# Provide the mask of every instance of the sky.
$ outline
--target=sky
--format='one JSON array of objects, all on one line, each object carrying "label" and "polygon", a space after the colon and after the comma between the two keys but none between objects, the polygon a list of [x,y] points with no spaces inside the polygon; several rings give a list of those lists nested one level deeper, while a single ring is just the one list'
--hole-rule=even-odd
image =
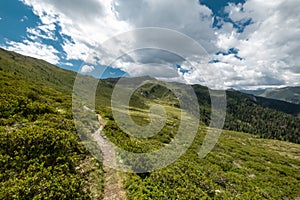
[{"label": "sky", "polygon": [[[9,50],[45,60],[60,67],[82,73],[91,74],[96,71],[106,70],[101,78],[125,76],[140,76],[149,75],[162,80],[183,82],[190,84],[201,84],[216,89],[232,88],[237,89],[249,89],[268,88],[300,85],[300,5],[299,0],[200,0],[106,0],[14,0],[6,1],[2,0],[0,4],[0,47]],[[181,52],[185,51],[182,56],[164,49],[146,48],[122,52],[129,47],[141,47],[152,34],[141,35],[135,30],[147,27],[155,27],[175,31],[188,37],[195,41],[202,47],[206,54],[205,58],[199,55],[194,51],[192,46],[188,46],[170,35],[162,35],[164,45]],[[121,41],[119,36],[126,33],[126,38]],[[107,51],[107,49],[115,49],[115,52]]]}]

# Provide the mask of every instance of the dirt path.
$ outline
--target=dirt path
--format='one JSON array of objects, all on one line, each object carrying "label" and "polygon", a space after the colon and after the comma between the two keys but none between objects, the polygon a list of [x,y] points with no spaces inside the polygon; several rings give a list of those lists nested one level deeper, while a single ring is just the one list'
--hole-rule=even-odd
[{"label": "dirt path", "polygon": [[98,120],[100,123],[100,127],[92,136],[96,142],[97,142],[101,149],[103,156],[103,167],[105,175],[105,185],[103,199],[106,200],[121,200],[126,199],[126,195],[125,191],[122,187],[122,180],[121,176],[118,171],[112,168],[106,166],[112,166],[115,168],[116,164],[117,166],[115,151],[112,144],[106,139],[106,136],[101,133],[105,125],[105,120],[98,114],[97,113]]}]

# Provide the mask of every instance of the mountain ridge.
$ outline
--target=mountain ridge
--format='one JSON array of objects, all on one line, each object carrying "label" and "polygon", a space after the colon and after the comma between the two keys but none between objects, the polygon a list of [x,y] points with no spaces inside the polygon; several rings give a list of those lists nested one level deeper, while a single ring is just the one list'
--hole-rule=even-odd
[{"label": "mountain ridge", "polygon": [[272,89],[256,90],[241,90],[241,92],[249,94],[252,94],[256,96],[263,97],[271,99],[279,100],[294,104],[300,104],[300,86],[289,86],[285,87]]},{"label": "mountain ridge", "polygon": [[[300,120],[295,117],[300,111],[300,105],[289,104],[281,101],[252,96],[236,91],[226,91],[227,99],[227,114],[224,129],[245,132],[259,135],[266,138],[278,139],[300,143],[300,130],[296,127],[300,127]],[[12,52],[1,50],[0,55],[1,70],[6,71],[31,81],[49,84],[61,91],[72,93],[74,81],[77,73],[59,68],[44,61],[28,57]],[[204,124],[209,125],[211,112],[209,91],[207,87],[199,85],[192,85],[197,97],[200,107],[200,111],[201,120]],[[112,79],[104,80],[100,80],[96,94],[104,94],[104,98],[96,98],[99,102],[102,109],[110,110],[110,97],[112,93],[114,85],[120,79]],[[148,87],[144,86],[144,92],[148,93],[152,99],[158,98],[162,98],[162,103],[171,102],[174,106],[176,103],[176,99],[170,90],[165,90],[164,87],[149,84]],[[137,93],[132,96],[131,104],[136,106],[147,107],[144,103],[149,100],[142,95]],[[125,78],[129,80],[139,80],[141,77],[135,78]],[[86,75],[81,75],[90,78],[94,78]],[[277,127],[286,127],[284,130]],[[149,76],[148,79],[155,80]]]}]

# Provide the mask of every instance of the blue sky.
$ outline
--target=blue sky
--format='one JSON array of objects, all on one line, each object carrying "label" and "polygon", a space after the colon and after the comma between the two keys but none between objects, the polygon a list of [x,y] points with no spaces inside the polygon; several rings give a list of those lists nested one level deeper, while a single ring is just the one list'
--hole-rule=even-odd
[{"label": "blue sky", "polygon": [[26,28],[29,27],[33,27],[37,25],[39,21],[39,17],[33,14],[33,13],[30,7],[25,6],[22,2],[18,1],[1,1],[0,17],[1,17],[0,23],[1,27],[2,27],[0,33],[1,38],[1,43],[4,44],[6,38],[7,39],[17,41],[22,41],[23,38],[26,37]]},{"label": "blue sky", "polygon": [[[43,59],[63,68],[84,73],[91,73],[95,70],[106,70],[102,78],[121,76],[125,74],[131,76],[151,75],[164,80],[203,84],[215,88],[257,89],[258,88],[300,85],[300,65],[299,52],[300,48],[299,35],[299,3],[295,0],[267,2],[263,2],[256,0],[219,0],[185,1],[134,0],[129,2],[124,0],[110,0],[106,1],[96,0],[67,0],[63,1],[55,0],[13,0],[0,2],[0,47],[27,55]],[[150,51],[134,52],[125,55],[108,67],[104,63],[111,55],[101,54],[96,65],[86,61],[94,50],[103,51],[98,46],[114,35],[137,28],[149,27],[153,26],[175,30],[187,35],[199,43],[207,52],[210,59],[200,65],[196,60],[191,64],[178,59],[170,54],[165,54],[160,51],[154,52]],[[140,42],[141,38],[134,38],[136,43]],[[159,66],[165,65],[165,68]]]},{"label": "blue sky", "polygon": [[[34,14],[32,7],[29,6],[18,0],[13,0],[9,1],[1,1],[0,18],[0,27],[6,27],[0,29],[0,45],[4,48],[8,46],[8,41],[21,42],[24,40],[28,40],[33,42],[37,39],[32,39],[28,37],[28,33],[27,29],[39,26],[43,23],[38,15]],[[72,41],[72,39],[69,35],[60,34],[59,31],[61,28],[59,24],[55,23],[56,29],[54,36],[56,40],[42,38],[38,38],[42,44],[52,45],[58,51],[58,55],[60,59],[58,63],[48,60],[50,62],[62,68],[78,72],[84,61],[79,59],[67,59],[62,45],[65,39]],[[109,67],[104,71],[103,78],[112,77],[116,77],[123,76],[126,72]],[[29,53],[30,56],[37,57],[33,54]],[[20,53],[27,53],[22,51]],[[46,34],[43,31],[42,34]],[[40,58],[43,59],[43,57]]]}]

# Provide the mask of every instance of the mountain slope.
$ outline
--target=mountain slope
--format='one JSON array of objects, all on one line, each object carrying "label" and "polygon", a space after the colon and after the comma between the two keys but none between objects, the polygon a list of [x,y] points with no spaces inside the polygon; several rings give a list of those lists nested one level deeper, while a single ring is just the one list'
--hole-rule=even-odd
[{"label": "mountain slope", "polygon": [[[300,143],[300,119],[294,116],[300,113],[300,106],[281,101],[264,98],[246,94],[236,91],[226,91],[227,99],[227,111],[224,129],[256,134],[264,138],[276,139],[299,143]],[[147,107],[143,104],[150,100],[156,103],[166,104],[179,107],[177,99],[171,91],[158,83],[147,84],[138,89],[135,93],[133,97],[135,105],[143,105],[141,108]],[[200,119],[204,124],[209,125],[210,121],[211,105],[209,92],[207,87],[196,85],[192,85],[193,88],[198,99],[200,110]],[[182,95],[185,99],[186,95],[182,94]]]},{"label": "mountain slope", "polygon": [[[264,138],[276,139],[300,143],[300,134],[299,130],[300,124],[300,119],[294,116],[278,111],[278,106],[275,110],[270,108],[273,106],[272,102],[276,106],[277,101],[266,99],[253,98],[253,96],[249,96],[239,92],[234,92],[228,91],[227,93],[228,99],[227,114],[226,118],[225,129],[229,130],[233,130],[255,134],[260,136]],[[266,102],[271,103],[271,106],[266,107]],[[298,105],[295,105],[295,110],[296,110]],[[279,109],[280,110],[285,109],[285,107]]]},{"label": "mountain slope", "polygon": [[[64,77],[59,74],[55,75],[52,83],[47,81],[39,82],[37,80],[48,76],[46,73],[50,71],[55,72],[56,68],[50,66],[47,71],[40,75],[41,68],[37,67],[30,62],[35,60],[30,58],[25,63],[24,68],[17,68],[23,62],[15,62],[2,56],[0,60],[0,104],[0,199],[82,199],[97,198],[101,197],[104,184],[103,174],[101,163],[94,159],[84,147],[76,133],[74,124],[72,119],[71,102],[71,93],[66,93],[65,85],[59,88],[59,76]],[[30,73],[25,70],[32,68],[34,72],[31,80]],[[25,58],[15,54],[17,59]],[[12,73],[5,69],[18,72]],[[14,63],[8,67],[7,63]]]},{"label": "mountain slope", "polygon": [[295,104],[300,104],[300,87],[287,87],[283,88],[280,88],[276,89],[268,90],[258,96],[274,99],[280,100],[288,102]]},{"label": "mountain slope", "polygon": [[[105,185],[102,163],[94,159],[82,143],[75,129],[72,112],[72,85],[75,77],[74,73],[56,67],[45,62],[2,50],[0,64],[0,199],[101,199]],[[128,199],[285,199],[297,199],[300,195],[300,157],[300,148],[299,144],[267,139],[261,139],[257,136],[239,132],[223,131],[218,143],[206,158],[200,158],[197,154],[205,136],[207,128],[205,124],[209,123],[210,101],[207,88],[202,86],[193,86],[198,97],[202,122],[193,143],[188,149],[177,161],[162,169],[149,173],[140,174],[134,173],[126,173],[126,178],[122,183]],[[132,152],[151,152],[164,147],[172,141],[177,132],[180,121],[180,112],[178,102],[168,89],[156,84],[147,84],[136,91],[131,100],[130,111],[132,119],[138,124],[145,125],[149,123],[149,108],[153,102],[165,106],[168,118],[162,130],[153,137],[142,139],[123,132],[116,123],[110,109],[110,98],[115,81],[99,81],[96,99],[96,111],[104,117],[106,122],[103,132],[111,141],[121,148]],[[295,137],[299,137],[299,122],[297,118],[273,109],[265,108],[248,96],[237,92],[227,92],[228,98],[228,112],[225,127],[232,130],[244,130],[268,138],[282,139],[297,142]],[[133,164],[134,170],[141,166],[144,162],[132,158],[122,161]],[[40,67],[45,65],[45,70]],[[95,144],[95,149],[100,148]]]},{"label": "mountain slope", "polygon": [[26,56],[21,55],[17,53],[4,50],[0,48],[0,70],[5,72],[9,72],[22,77],[24,79],[28,80],[32,82],[42,82],[58,88],[66,90],[70,90],[73,88],[73,84],[75,79],[76,73],[74,72],[62,69],[47,62],[42,60]]},{"label": "mountain slope", "polygon": [[[258,139],[248,134],[224,131],[217,145],[211,153],[204,159],[199,158],[196,151],[200,148],[202,139],[204,134],[204,130],[200,130],[193,146],[173,164],[167,167],[144,176],[129,173],[125,185],[128,192],[128,199],[244,199],[296,199],[300,197],[299,156],[300,150],[299,145],[276,141]],[[292,148],[294,153],[290,154]]]},{"label": "mountain slope", "polygon": [[[225,129],[245,132],[259,135],[265,138],[277,139],[300,143],[300,120],[287,114],[296,116],[300,111],[300,105],[296,105],[276,100],[244,94],[237,91],[227,91],[227,115],[225,125]],[[10,72],[31,82],[41,82],[54,88],[60,91],[66,91],[71,95],[76,74],[77,73],[61,69],[44,61],[28,57],[12,52],[10,52],[0,49],[0,69],[4,72]],[[148,84],[139,89],[131,98],[131,104],[137,107],[146,108],[147,99],[160,99],[161,102],[166,102],[176,106],[177,101],[174,95],[170,90],[156,84]],[[110,100],[114,85],[118,79],[99,80],[96,98],[98,103],[98,108],[104,109],[109,113],[111,101]],[[210,119],[210,98],[208,88],[198,85],[192,85],[198,98],[200,107],[201,121],[208,126]],[[141,79],[150,80],[156,80],[150,77],[141,77],[139,78],[133,78],[137,80]],[[85,77],[90,79],[93,77]],[[133,81],[131,77],[130,81]]]}]

